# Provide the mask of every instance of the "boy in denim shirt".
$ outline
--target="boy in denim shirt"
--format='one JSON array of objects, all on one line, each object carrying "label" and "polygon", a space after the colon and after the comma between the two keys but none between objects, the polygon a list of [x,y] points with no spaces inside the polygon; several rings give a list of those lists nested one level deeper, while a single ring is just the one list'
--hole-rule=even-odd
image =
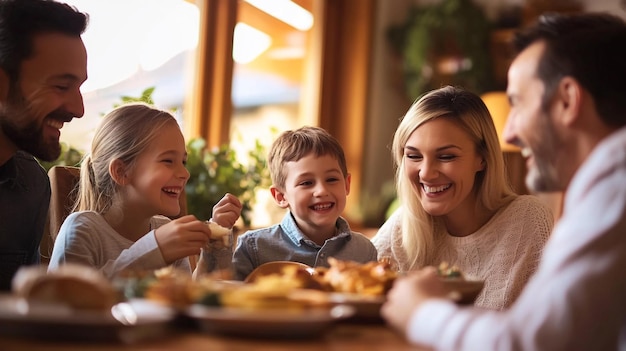
[{"label": "boy in denim shirt", "polygon": [[265,228],[249,231],[240,236],[233,257],[235,279],[242,280],[259,265],[273,261],[292,261],[304,263],[312,267],[321,266],[328,267],[328,257],[334,257],[340,260],[349,260],[363,263],[377,260],[377,252],[370,240],[360,233],[352,232],[346,220],[340,216],[346,206],[346,198],[349,192],[351,176],[347,171],[345,156],[342,148],[336,139],[322,128],[314,127],[303,127],[298,129],[284,132],[273,143],[269,152],[268,161],[273,184],[270,189],[273,198],[280,207],[288,210],[281,223]]}]

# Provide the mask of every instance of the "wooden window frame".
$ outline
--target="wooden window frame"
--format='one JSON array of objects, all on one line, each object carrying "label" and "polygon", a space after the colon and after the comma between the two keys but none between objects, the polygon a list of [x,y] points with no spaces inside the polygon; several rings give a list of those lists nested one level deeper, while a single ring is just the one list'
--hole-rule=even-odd
[{"label": "wooden window frame", "polygon": [[[311,110],[314,116],[308,120],[317,121],[317,125],[325,129],[337,138],[344,148],[349,171],[352,175],[351,192],[346,206],[352,212],[359,207],[364,161],[364,147],[368,113],[368,97],[374,24],[375,0],[315,0],[314,11],[316,21],[321,21],[321,34],[319,72],[319,92],[313,94],[317,100],[312,103]],[[238,0],[197,0],[200,13],[200,33],[198,42],[195,86],[191,98],[190,129],[188,134],[204,138],[210,148],[229,142],[229,131],[232,114],[232,81],[234,64],[232,59],[233,33],[237,18]],[[354,226],[359,226],[355,219],[348,218]]]}]

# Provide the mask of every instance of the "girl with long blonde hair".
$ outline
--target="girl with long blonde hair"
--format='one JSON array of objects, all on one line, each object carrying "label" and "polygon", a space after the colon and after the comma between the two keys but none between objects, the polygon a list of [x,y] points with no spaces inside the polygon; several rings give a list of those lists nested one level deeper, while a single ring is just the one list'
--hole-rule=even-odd
[{"label": "girl with long blonde hair", "polygon": [[[125,269],[151,270],[173,265],[191,273],[190,256],[198,255],[207,245],[212,234],[206,223],[189,214],[173,220],[181,211],[179,199],[190,175],[185,166],[187,157],[184,139],[176,120],[169,112],[160,110],[142,103],[134,103],[120,106],[104,116],[101,124],[96,130],[90,151],[82,162],[79,187],[74,212],[68,216],[61,227],[55,243],[49,266],[49,271],[68,261],[88,265],[99,269],[104,275],[111,278]],[[234,196],[228,194],[214,207],[213,220],[225,227],[232,227],[241,213],[241,203]]]}]

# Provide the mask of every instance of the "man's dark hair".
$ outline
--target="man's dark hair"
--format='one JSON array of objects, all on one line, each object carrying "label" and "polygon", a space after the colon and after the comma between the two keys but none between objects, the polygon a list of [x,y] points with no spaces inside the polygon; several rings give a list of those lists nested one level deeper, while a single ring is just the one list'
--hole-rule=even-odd
[{"label": "man's dark hair", "polygon": [[626,125],[626,64],[626,24],[622,18],[602,13],[590,13],[569,15],[552,13],[540,16],[536,24],[516,34],[513,43],[515,49],[518,53],[537,41],[545,42],[545,50],[539,62],[536,75],[544,83],[545,89],[543,100],[544,108],[548,105],[561,79],[566,76],[574,77],[592,96],[599,114],[606,124],[617,127]]},{"label": "man's dark hair", "polygon": [[33,40],[36,35],[46,33],[60,33],[72,36],[79,36],[85,31],[88,21],[88,15],[66,4],[50,0],[0,0],[0,67],[8,76],[11,84],[15,84],[19,77],[19,69],[21,62],[33,55]]}]

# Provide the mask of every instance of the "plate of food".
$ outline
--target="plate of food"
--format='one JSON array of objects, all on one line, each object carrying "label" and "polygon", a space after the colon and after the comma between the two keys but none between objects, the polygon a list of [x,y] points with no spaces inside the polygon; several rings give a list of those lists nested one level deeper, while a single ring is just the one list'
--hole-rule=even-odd
[{"label": "plate of food", "polygon": [[164,335],[174,317],[174,311],[145,300],[133,300],[116,304],[110,311],[77,311],[62,305],[43,303],[30,303],[24,299],[10,294],[2,294],[0,298],[0,335],[51,340],[82,341],[115,341],[129,343]]},{"label": "plate of food", "polygon": [[484,286],[484,280],[479,280],[467,279],[458,267],[450,264],[446,262],[442,262],[438,267],[438,275],[440,276],[441,280],[448,292],[448,296],[457,303],[462,304],[473,304],[476,299],[481,292]]},{"label": "plate of food", "polygon": [[391,266],[389,262],[383,261],[363,263],[335,259],[331,257],[328,261],[330,267],[310,267],[301,263],[283,261],[266,263],[258,267],[246,280],[247,285],[254,285],[259,289],[268,290],[264,287],[287,296],[292,303],[299,302],[306,302],[317,305],[336,306],[350,306],[354,308],[354,315],[348,320],[353,321],[380,321],[380,308],[385,300],[385,295],[398,274]]},{"label": "plate of food", "polygon": [[38,267],[27,267],[19,270],[13,282],[13,293],[0,294],[0,335],[8,335],[15,337],[77,341],[113,341],[132,342],[142,339],[163,336],[175,316],[175,311],[165,306],[143,299],[122,300],[110,283],[95,270],[90,267],[70,265],[68,264],[51,273],[46,273],[45,269]]},{"label": "plate of food", "polygon": [[355,310],[354,316],[350,318],[350,321],[357,322],[375,322],[382,321],[382,318],[380,314],[380,309],[386,300],[385,296],[373,295],[366,295],[351,293],[332,292],[328,297],[331,304],[338,305],[345,305],[352,306]]},{"label": "plate of food", "polygon": [[226,307],[213,307],[196,304],[189,307],[185,314],[197,321],[199,328],[204,332],[250,337],[275,338],[305,338],[317,336],[327,330],[334,322],[351,317],[354,313],[354,308],[346,305],[340,305],[327,308],[290,308],[257,309]]}]

